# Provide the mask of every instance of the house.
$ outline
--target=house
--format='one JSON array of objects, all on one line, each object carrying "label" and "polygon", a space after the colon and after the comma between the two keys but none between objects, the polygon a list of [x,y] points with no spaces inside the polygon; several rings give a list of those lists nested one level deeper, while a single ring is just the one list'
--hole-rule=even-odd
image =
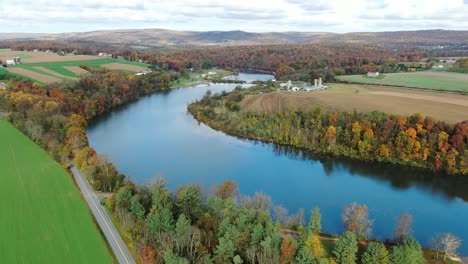
[{"label": "house", "polygon": [[369,71],[367,74],[368,77],[376,77],[380,75],[379,72],[377,72]]},{"label": "house", "polygon": [[16,64],[14,60],[6,60],[6,64],[9,65],[16,65]]},{"label": "house", "polygon": [[1,89],[5,90],[7,87],[7,85],[5,83],[1,82],[0,83],[0,89]]}]

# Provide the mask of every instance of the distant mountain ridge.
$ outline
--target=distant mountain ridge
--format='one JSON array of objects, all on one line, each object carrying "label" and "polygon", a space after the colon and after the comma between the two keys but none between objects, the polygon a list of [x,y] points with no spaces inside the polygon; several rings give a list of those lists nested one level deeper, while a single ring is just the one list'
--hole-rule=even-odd
[{"label": "distant mountain ridge", "polygon": [[387,46],[410,45],[418,45],[427,44],[431,45],[460,44],[468,46],[468,31],[436,30],[403,31],[387,32],[360,32],[343,34],[327,32],[278,32],[254,33],[237,30],[238,31],[180,31],[161,29],[120,29],[118,30],[107,30],[86,32],[64,33],[51,34],[45,33],[0,33],[0,41],[25,40],[32,40],[77,41],[132,45],[137,46],[162,47],[194,47],[214,45],[249,45],[294,44],[308,44],[321,42],[358,43]]}]

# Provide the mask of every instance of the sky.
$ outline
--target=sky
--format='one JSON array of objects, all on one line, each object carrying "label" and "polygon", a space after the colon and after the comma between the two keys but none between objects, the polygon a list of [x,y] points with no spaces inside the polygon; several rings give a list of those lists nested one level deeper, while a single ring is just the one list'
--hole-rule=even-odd
[{"label": "sky", "polygon": [[160,28],[178,30],[206,31],[213,30],[242,30],[252,32],[269,32],[290,31],[347,33],[345,32],[390,31],[432,29],[468,30],[468,0],[265,0],[156,0],[152,1],[142,0],[0,0],[0,32],[5,33],[19,32],[38,33],[80,32],[111,29]]}]

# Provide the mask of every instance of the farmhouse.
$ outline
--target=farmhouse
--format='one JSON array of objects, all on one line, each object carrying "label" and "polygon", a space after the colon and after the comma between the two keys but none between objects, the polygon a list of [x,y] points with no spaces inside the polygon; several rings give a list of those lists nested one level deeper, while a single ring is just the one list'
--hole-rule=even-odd
[{"label": "farmhouse", "polygon": [[367,74],[368,77],[376,77],[380,75],[379,72],[377,72],[369,71]]}]

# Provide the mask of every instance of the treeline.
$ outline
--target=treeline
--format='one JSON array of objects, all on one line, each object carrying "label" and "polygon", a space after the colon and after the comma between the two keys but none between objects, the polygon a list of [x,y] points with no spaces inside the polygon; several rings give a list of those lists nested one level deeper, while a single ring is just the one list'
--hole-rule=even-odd
[{"label": "treeline", "polygon": [[399,71],[398,62],[418,61],[426,55],[417,49],[410,49],[399,52],[386,48],[366,45],[321,43],[323,44],[303,45],[246,46],[228,47],[217,47],[177,50],[172,52],[155,54],[145,54],[141,55],[144,61],[148,61],[154,64],[165,64],[177,69],[183,68],[190,69],[208,68],[215,66],[230,70],[255,70],[275,72],[278,79],[287,79],[309,81],[314,78],[321,77],[325,80],[329,81],[333,80],[335,75],[356,74],[367,73],[368,71],[391,72]]},{"label": "treeline", "polygon": [[51,41],[41,40],[18,41],[13,40],[9,41],[0,41],[0,48],[9,48],[15,51],[32,51],[36,50],[44,52],[48,50],[55,53],[63,52],[69,54],[97,55],[102,52],[130,58],[133,54],[136,59],[137,54],[134,48],[126,44],[119,44],[99,43],[91,41],[63,41],[55,40]]},{"label": "treeline", "polygon": [[172,72],[155,72],[141,76],[127,75],[120,73],[99,70],[77,82],[50,85],[46,87],[42,87],[30,81],[10,81],[8,90],[0,90],[0,110],[8,113],[7,118],[11,123],[34,141],[39,144],[55,159],[67,168],[70,158],[74,161],[77,167],[85,173],[96,190],[103,191],[115,191],[126,177],[118,173],[114,165],[103,156],[96,153],[88,144],[86,132],[87,121],[95,117],[152,92],[169,88],[169,83],[177,77],[178,73]]},{"label": "treeline", "polygon": [[[240,196],[236,183],[228,181],[214,188],[211,194],[203,192],[199,185],[188,185],[180,187],[173,194],[166,188],[162,179],[149,186],[137,186],[130,184],[121,187],[116,194],[106,200],[114,216],[128,234],[134,249],[140,256],[143,263],[164,263],[168,264],[201,263],[235,263],[284,264],[291,263],[304,264],[333,263],[352,264],[356,263],[371,264],[417,264],[426,262],[421,245],[412,236],[411,226],[413,219],[410,214],[402,214],[396,220],[396,228],[391,242],[367,241],[372,235],[373,220],[370,219],[367,206],[353,203],[343,207],[342,218],[345,231],[341,236],[327,236],[322,234],[322,218],[319,207],[312,209],[310,220],[306,223],[304,209],[300,209],[296,215],[288,215],[288,211],[281,206],[274,206],[270,197],[259,192],[252,196]],[[433,255],[443,257],[453,254],[460,245],[460,240],[449,233],[434,239],[437,250]],[[449,248],[445,242],[448,235],[458,244]]]},{"label": "treeline", "polygon": [[326,112],[319,108],[309,111],[303,111],[291,110],[282,112],[261,114],[239,111],[239,104],[245,95],[253,91],[237,89],[233,92],[217,94],[213,96],[206,96],[200,101],[189,106],[189,111],[199,120],[206,123],[212,127],[230,134],[248,138],[305,148],[317,153],[336,156],[343,156],[371,162],[375,161],[419,167],[450,174],[468,174],[468,119],[453,126],[429,117],[424,117],[418,113],[408,117],[391,115],[375,111],[370,113],[342,112]]}]

